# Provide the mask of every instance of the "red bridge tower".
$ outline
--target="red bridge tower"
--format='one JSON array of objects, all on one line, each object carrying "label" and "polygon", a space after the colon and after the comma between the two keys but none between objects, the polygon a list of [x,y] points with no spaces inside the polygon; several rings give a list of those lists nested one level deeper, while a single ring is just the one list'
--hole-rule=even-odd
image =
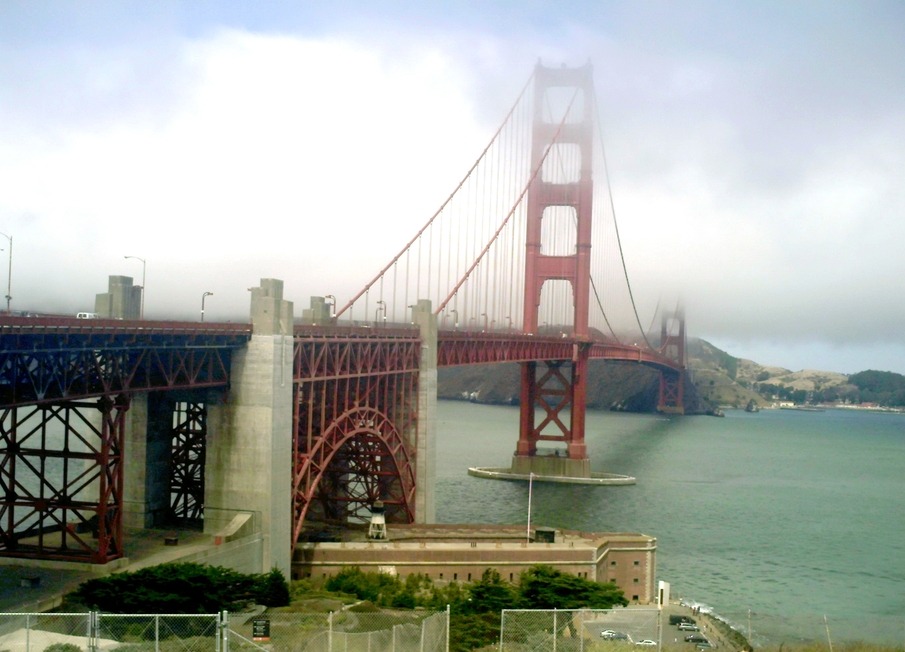
[{"label": "red bridge tower", "polygon": [[[591,477],[584,436],[586,400],[586,374],[589,351],[589,310],[593,184],[592,173],[593,143],[593,110],[592,69],[590,64],[580,68],[545,68],[538,63],[534,83],[534,114],[531,171],[537,171],[529,189],[527,208],[526,270],[524,305],[524,328],[526,333],[539,335],[538,320],[543,285],[550,280],[568,280],[573,292],[572,359],[522,363],[521,398],[520,435],[512,466],[513,473]],[[551,218],[572,212],[575,226],[575,250],[568,255],[544,254],[542,246],[542,225],[545,217]],[[551,122],[544,120],[544,108],[549,105],[549,90],[573,89],[567,118]],[[559,164],[563,155],[578,156],[578,179],[566,178],[551,168]],[[566,446],[555,446],[550,455],[538,455],[538,444],[542,440]],[[543,416],[538,424],[535,411],[539,408]]]}]

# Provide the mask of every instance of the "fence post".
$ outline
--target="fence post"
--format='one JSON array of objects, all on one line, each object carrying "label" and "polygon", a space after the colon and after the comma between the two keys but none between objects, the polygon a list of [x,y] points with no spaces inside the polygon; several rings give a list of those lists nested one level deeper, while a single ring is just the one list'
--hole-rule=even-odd
[{"label": "fence post", "polygon": [[99,625],[98,612],[94,611],[90,611],[88,615],[88,620],[87,645],[89,652],[96,652],[98,645],[97,640],[99,635],[98,628]]},{"label": "fence post", "polygon": [[446,621],[445,644],[445,652],[449,652],[450,640],[450,606],[451,605],[447,604],[446,613]]},{"label": "fence post", "polygon": [[333,652],[333,616],[334,612],[330,611],[328,615],[328,652]]},{"label": "fence post", "polygon": [[582,610],[580,614],[578,634],[579,638],[579,652],[583,652],[584,648],[584,642],[586,627],[585,629],[585,624],[587,620],[588,612],[587,610]]},{"label": "fence post", "polygon": [[228,611],[224,610],[218,614],[218,632],[216,644],[218,652],[228,652],[229,648],[229,615]]},{"label": "fence post", "polygon": [[554,608],[553,619],[553,652],[556,652],[557,646],[558,623],[557,614],[558,614],[557,609]]},{"label": "fence post", "polygon": [[506,613],[505,609],[501,611],[501,620],[500,635],[499,648],[499,652],[503,652],[504,629],[505,627]]},{"label": "fence post", "polygon": [[159,621],[160,617],[158,613],[154,618],[155,630],[155,652],[160,652],[160,644]]}]

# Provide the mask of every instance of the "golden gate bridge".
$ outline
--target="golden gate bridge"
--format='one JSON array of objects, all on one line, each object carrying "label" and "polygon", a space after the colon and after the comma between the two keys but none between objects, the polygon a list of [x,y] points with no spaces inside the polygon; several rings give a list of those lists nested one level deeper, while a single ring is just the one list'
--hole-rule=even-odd
[{"label": "golden gate bridge", "polygon": [[105,563],[124,555],[124,526],[199,523],[214,527],[214,511],[258,511],[275,540],[264,557],[279,566],[311,522],[346,524],[365,520],[376,501],[384,503],[387,522],[433,522],[432,467],[437,368],[508,361],[521,364],[520,419],[511,469],[518,473],[590,477],[590,461],[583,437],[588,361],[595,358],[647,365],[659,371],[659,411],[682,413],[686,332],[681,309],[660,315],[658,330],[641,326],[629,283],[608,183],[591,68],[548,68],[539,64],[499,128],[454,190],[414,236],[358,293],[340,305],[334,296],[314,297],[299,320],[282,296],[282,282],[266,278],[252,293],[251,324],[228,324],[0,316],[0,556]]}]

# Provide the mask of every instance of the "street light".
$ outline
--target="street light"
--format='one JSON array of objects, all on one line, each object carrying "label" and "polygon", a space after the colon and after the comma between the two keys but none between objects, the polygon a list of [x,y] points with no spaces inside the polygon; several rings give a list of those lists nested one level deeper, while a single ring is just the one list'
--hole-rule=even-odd
[{"label": "street light", "polygon": [[8,271],[8,286],[6,296],[5,295],[7,305],[6,310],[8,315],[10,312],[10,305],[12,297],[11,294],[11,274],[12,268],[13,246],[13,237],[4,233],[0,233],[4,237],[9,241]]},{"label": "street light", "polygon": [[382,309],[384,317],[384,323],[386,320],[386,304],[384,300],[379,300],[376,302],[377,306],[375,310],[375,327],[379,325],[378,320],[378,316]]},{"label": "street light", "polygon": [[201,305],[201,322],[204,322],[205,304],[205,300],[207,296],[212,296],[214,292],[206,291],[202,294]]},{"label": "street light", "polygon": [[146,276],[146,259],[136,256],[125,255],[124,259],[135,259],[141,261],[143,270],[142,273],[142,277],[140,309],[140,319],[144,319],[144,308],[146,288],[145,286]]},{"label": "street light", "polygon": [[336,317],[336,298],[333,294],[329,294],[324,297],[326,304],[330,306],[330,318],[332,319]]}]

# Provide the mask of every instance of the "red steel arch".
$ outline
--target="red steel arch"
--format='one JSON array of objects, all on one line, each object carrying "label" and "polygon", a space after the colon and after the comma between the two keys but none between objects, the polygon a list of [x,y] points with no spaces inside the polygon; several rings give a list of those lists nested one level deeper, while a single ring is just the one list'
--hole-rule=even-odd
[{"label": "red steel arch", "polygon": [[415,456],[418,421],[418,386],[422,349],[418,331],[411,329],[377,328],[338,328],[332,327],[297,327],[295,331],[293,430],[293,547],[302,534],[306,521],[343,525],[367,520],[374,501],[383,501],[389,522],[412,522],[415,517]]},{"label": "red steel arch", "polygon": [[[324,520],[365,520],[374,501],[382,500],[387,510],[387,519],[411,523],[414,519],[415,475],[412,451],[388,414],[374,408],[356,406],[341,414],[316,441],[307,454],[296,454],[297,464],[294,475],[294,519],[293,542],[298,540],[312,506],[318,504],[322,512],[318,515]],[[337,503],[344,503],[340,512]]]}]

